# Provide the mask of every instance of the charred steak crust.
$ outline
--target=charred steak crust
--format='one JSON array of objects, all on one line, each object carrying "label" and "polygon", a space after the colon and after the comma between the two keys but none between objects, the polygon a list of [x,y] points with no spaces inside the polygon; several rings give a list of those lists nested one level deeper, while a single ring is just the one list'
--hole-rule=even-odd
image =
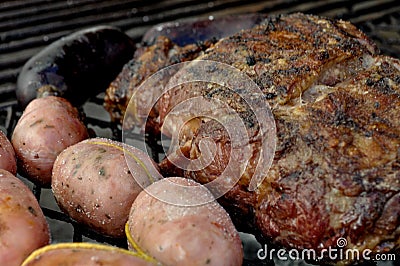
[{"label": "charred steak crust", "polygon": [[[325,19],[314,16],[307,16],[300,14],[295,14],[288,16],[274,16],[268,18],[258,26],[221,40],[201,58],[227,63],[236,67],[253,78],[270,100],[272,107],[276,103],[283,104],[292,99],[300,96],[304,90],[316,83],[324,83],[328,85],[333,85],[345,79],[358,70],[354,67],[360,67],[357,61],[352,69],[346,69],[347,63],[351,65],[353,60],[362,60],[363,54],[377,54],[377,48],[365,35],[348,22]],[[338,71],[333,70],[337,65],[344,66]]]},{"label": "charred steak crust", "polygon": [[[253,28],[222,39],[201,54],[197,58],[217,61],[231,65],[244,72],[258,84],[272,109],[277,129],[277,146],[273,163],[263,183],[255,192],[248,191],[247,187],[260,154],[257,122],[250,117],[246,123],[248,133],[253,139],[248,143],[253,154],[245,172],[233,189],[221,199],[235,220],[242,225],[244,220],[249,227],[256,227],[265,238],[285,247],[322,249],[336,244],[338,237],[345,237],[348,241],[347,248],[370,249],[378,253],[400,248],[400,218],[400,62],[396,59],[378,55],[378,49],[365,35],[348,22],[295,13],[295,14],[269,17],[259,25]],[[217,144],[217,155],[211,165],[200,171],[183,171],[183,175],[205,183],[214,179],[223,171],[230,148],[230,141],[219,124],[211,120],[204,119],[186,129],[192,132],[180,140],[186,156],[196,160],[201,154],[198,144],[202,138],[212,138]],[[174,106],[194,95],[204,95],[227,102],[240,113],[246,113],[245,105],[232,103],[236,97],[231,93],[223,93],[226,89],[213,85],[186,84],[169,91],[163,96],[157,106],[157,118],[153,119],[153,127],[160,128],[163,119]],[[166,160],[159,165],[165,174],[182,172]],[[170,125],[168,134],[177,134]]]},{"label": "charred steak crust", "polygon": [[[109,112],[112,120],[116,122],[123,122],[125,112],[135,88],[139,86],[145,79],[159,70],[170,65],[195,59],[203,51],[212,45],[212,40],[194,44],[189,44],[183,47],[178,46],[165,37],[160,35],[156,40],[154,45],[148,47],[144,46],[137,49],[132,59],[125,65],[120,73],[117,77],[110,85],[106,92],[104,104],[105,109]],[[131,126],[134,122],[133,120]]]},{"label": "charred steak crust", "polygon": [[337,84],[334,89],[330,88],[328,93],[321,95],[315,102],[297,105],[286,111],[286,115],[278,115],[278,136],[292,136],[289,141],[280,141],[284,146],[277,154],[268,176],[269,182],[264,183],[258,194],[256,213],[258,227],[277,242],[291,247],[321,249],[335,244],[338,237],[346,237],[349,243],[347,248],[370,249],[376,252],[385,252],[399,247],[400,183],[400,122],[398,118],[400,113],[400,84],[398,78],[400,74],[400,60],[377,56],[370,67],[343,83]]}]

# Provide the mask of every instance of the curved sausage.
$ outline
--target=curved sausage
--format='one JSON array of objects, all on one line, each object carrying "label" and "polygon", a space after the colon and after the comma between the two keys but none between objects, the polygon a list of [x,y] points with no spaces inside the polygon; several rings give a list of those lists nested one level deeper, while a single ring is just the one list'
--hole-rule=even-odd
[{"label": "curved sausage", "polygon": [[23,108],[33,99],[47,94],[64,97],[69,100],[72,104],[77,105],[83,104],[88,98],[106,89],[109,84],[119,72],[124,64],[132,57],[135,50],[135,45],[132,39],[120,30],[116,28],[108,26],[98,26],[91,28],[79,31],[55,41],[26,62],[18,76],[16,94],[19,105]]}]

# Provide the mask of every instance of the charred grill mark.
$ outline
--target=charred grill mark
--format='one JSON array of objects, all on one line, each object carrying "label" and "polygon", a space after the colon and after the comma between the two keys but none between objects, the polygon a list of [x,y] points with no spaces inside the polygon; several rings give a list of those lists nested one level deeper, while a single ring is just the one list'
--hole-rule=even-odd
[{"label": "charred grill mark", "polygon": [[254,56],[252,54],[251,56],[248,56],[246,57],[246,61],[249,66],[252,66],[256,64],[256,60]]},{"label": "charred grill mark", "polygon": [[336,110],[334,116],[333,120],[333,124],[336,126],[341,126],[339,125],[345,126],[352,129],[356,129],[359,128],[359,127],[352,117],[348,116],[344,111],[340,110]]},{"label": "charred grill mark", "polygon": [[320,61],[324,61],[328,60],[330,56],[328,51],[326,50],[322,50],[324,51],[319,52],[316,59]]},{"label": "charred grill mark", "polygon": [[360,45],[360,43],[352,39],[342,39],[339,43],[339,47],[345,51],[350,53],[355,56],[355,55],[359,54],[359,50],[364,48]]},{"label": "charred grill mark", "polygon": [[391,79],[386,78],[388,77],[382,77],[378,79],[368,78],[365,82],[366,85],[384,94],[390,94],[397,95],[399,98],[400,96],[400,92],[395,90],[391,84],[394,81]]},{"label": "charred grill mark", "polygon": [[275,98],[277,95],[278,94],[272,93],[266,93],[265,95],[266,99],[270,100]]}]

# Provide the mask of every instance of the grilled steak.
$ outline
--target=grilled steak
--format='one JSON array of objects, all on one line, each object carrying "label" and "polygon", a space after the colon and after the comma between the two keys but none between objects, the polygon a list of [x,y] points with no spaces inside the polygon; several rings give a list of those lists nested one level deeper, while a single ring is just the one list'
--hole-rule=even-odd
[{"label": "grilled steak", "polygon": [[[256,228],[266,238],[285,247],[321,249],[336,245],[337,238],[344,237],[348,242],[347,248],[370,249],[378,253],[400,248],[400,60],[378,55],[378,49],[366,36],[349,23],[303,14],[293,14],[282,16],[270,16],[258,26],[222,39],[201,54],[197,59],[213,60],[233,66],[249,76],[260,88],[263,94],[256,102],[263,101],[271,105],[276,127],[277,143],[272,165],[263,182],[254,192],[248,189],[256,164],[263,161],[260,146],[265,137],[261,132],[255,115],[238,95],[244,91],[240,86],[228,89],[211,81],[225,74],[210,70],[210,83],[189,83],[178,86],[164,94],[158,103],[149,124],[156,132],[162,128],[164,134],[179,136],[179,145],[175,146],[170,158],[178,160],[184,155],[192,160],[186,169],[195,169],[196,164],[207,149],[206,140],[213,140],[216,146],[210,146],[215,152],[210,165],[200,170],[177,169],[170,160],[164,160],[160,165],[165,175],[182,175],[206,183],[216,179],[224,170],[228,163],[231,150],[250,150],[251,156],[250,163],[244,166],[240,160],[235,161],[237,167],[245,169],[240,179],[229,192],[220,199],[240,226],[249,230]],[[170,115],[174,108],[186,100],[200,95],[205,101],[217,100],[227,103],[243,119],[249,139],[240,143],[241,147],[233,147],[230,137],[223,124],[229,124],[231,117],[222,110],[211,110],[219,119],[213,119],[203,116],[193,119],[181,129],[173,123],[179,122],[179,116]],[[178,75],[194,76],[193,68],[188,69],[182,68]],[[133,113],[140,113],[141,104],[135,104]],[[196,112],[201,106],[186,111]]]}]

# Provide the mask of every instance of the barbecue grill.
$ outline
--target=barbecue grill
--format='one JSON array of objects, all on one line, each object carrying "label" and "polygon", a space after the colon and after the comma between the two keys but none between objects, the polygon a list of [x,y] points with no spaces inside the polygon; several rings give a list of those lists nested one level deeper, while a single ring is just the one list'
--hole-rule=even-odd
[{"label": "barbecue grill", "polygon": [[[271,14],[301,12],[348,20],[353,23],[375,41],[383,54],[400,58],[400,1],[392,0],[360,1],[334,0],[312,1],[283,0],[261,1],[224,0],[208,1],[197,0],[193,1],[179,0],[166,1],[140,0],[82,0],[78,1],[68,0],[22,0],[0,2],[0,128],[10,137],[13,129],[22,111],[17,105],[15,96],[16,80],[20,69],[27,60],[45,46],[63,36],[83,28],[98,25],[110,25],[118,27],[139,43],[146,31],[156,24],[169,21],[195,17],[204,18],[252,12],[260,12]],[[45,189],[31,183],[22,176],[19,176],[32,190],[38,199],[51,227],[52,241],[57,242],[85,241],[106,243],[126,248],[126,241],[122,239],[114,239],[102,236],[91,230],[78,224],[60,211],[54,201],[50,189]],[[87,125],[99,136],[121,140],[121,126],[112,123],[102,106],[104,93],[100,93],[89,100],[81,109],[85,112]],[[153,158],[157,161],[162,154],[157,153],[157,143],[153,143]],[[261,265],[266,262],[253,261],[247,256],[246,265]]]}]

